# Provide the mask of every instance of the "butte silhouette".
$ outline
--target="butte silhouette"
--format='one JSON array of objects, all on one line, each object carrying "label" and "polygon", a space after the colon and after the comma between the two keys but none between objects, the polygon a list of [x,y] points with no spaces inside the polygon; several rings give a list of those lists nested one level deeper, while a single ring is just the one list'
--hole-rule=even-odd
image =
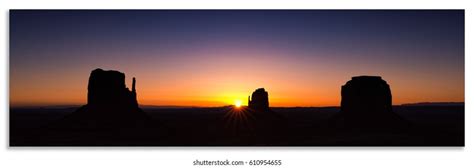
[{"label": "butte silhouette", "polygon": [[116,130],[149,127],[153,124],[150,118],[143,110],[139,108],[137,100],[137,95],[135,87],[136,83],[135,77],[133,79],[132,90],[128,89],[125,84],[125,74],[118,71],[105,71],[101,69],[96,69],[91,72],[89,79],[88,87],[87,104],[81,107],[71,114],[60,120],[57,126],[66,129],[89,130],[114,129]]},{"label": "butte silhouette", "polygon": [[264,88],[259,88],[253,92],[251,96],[248,97],[248,107],[255,111],[261,112],[266,111],[270,111],[268,97],[268,92],[266,92]]},{"label": "butte silhouette", "polygon": [[406,121],[392,111],[392,97],[390,87],[380,76],[356,76],[341,87],[341,109],[340,114],[335,117],[334,120],[339,126],[346,128],[364,129],[368,130],[387,129],[392,128],[397,129],[408,125],[407,121]]},{"label": "butte silhouette", "polygon": [[273,137],[271,134],[279,133],[277,134],[286,134],[287,130],[287,119],[281,115],[275,112],[270,108],[269,103],[269,95],[267,91],[263,88],[258,88],[252,93],[251,97],[249,96],[248,102],[248,106],[250,114],[254,119],[255,124],[256,132],[259,136],[264,136],[267,138]]}]

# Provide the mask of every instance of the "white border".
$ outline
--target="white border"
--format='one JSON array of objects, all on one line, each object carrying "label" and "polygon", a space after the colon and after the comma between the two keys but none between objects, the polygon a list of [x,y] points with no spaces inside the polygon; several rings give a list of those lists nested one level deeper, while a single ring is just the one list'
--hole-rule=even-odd
[{"label": "white border", "polygon": [[[8,2],[0,1],[0,6],[2,13],[0,31],[0,51],[1,55],[0,82],[1,93],[0,102],[0,167],[11,168],[34,168],[38,167],[61,168],[112,167],[116,168],[145,167],[155,168],[164,167],[193,167],[191,162],[197,159],[228,159],[235,160],[258,159],[283,159],[283,167],[345,167],[383,168],[418,167],[442,168],[451,167],[473,167],[472,129],[474,120],[472,115],[473,107],[470,103],[473,99],[473,75],[469,76],[473,71],[473,60],[471,56],[473,35],[470,30],[474,30],[472,19],[472,5],[465,1],[454,1],[424,0],[420,1],[406,0],[389,1],[371,0],[356,0],[352,1],[344,0],[337,1],[333,0],[322,1],[308,0],[304,1],[272,0],[242,0],[236,1],[214,0],[175,0],[166,2],[154,0],[99,0],[68,1],[64,0],[13,0]],[[466,148],[460,148],[336,148],[332,147],[304,148],[33,148],[8,148],[7,124],[8,117],[8,9],[15,9],[354,9],[465,9],[466,27],[466,50],[465,54],[466,70],[466,89]]]}]

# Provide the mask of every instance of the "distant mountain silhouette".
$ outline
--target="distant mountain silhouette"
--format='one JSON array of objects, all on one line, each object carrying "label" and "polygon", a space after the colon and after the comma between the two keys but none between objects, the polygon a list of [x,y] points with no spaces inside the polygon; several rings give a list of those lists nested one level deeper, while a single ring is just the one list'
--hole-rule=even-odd
[{"label": "distant mountain silhouette", "polygon": [[417,103],[413,103],[401,104],[401,106],[464,106],[464,102],[421,102]]},{"label": "distant mountain silhouette", "polygon": [[407,122],[392,111],[392,97],[390,87],[380,76],[356,76],[341,87],[341,113],[336,117],[335,121],[339,124],[346,128],[378,129],[391,128],[398,128],[404,126],[406,126]]},{"label": "distant mountain silhouette", "polygon": [[63,129],[115,129],[131,129],[143,127],[149,127],[152,123],[150,117],[138,107],[137,96],[135,87],[136,81],[134,77],[131,92],[125,85],[125,74],[114,70],[106,71],[99,69],[95,69],[90,74],[88,86],[88,95],[87,104],[83,106],[57,123],[57,126]]}]

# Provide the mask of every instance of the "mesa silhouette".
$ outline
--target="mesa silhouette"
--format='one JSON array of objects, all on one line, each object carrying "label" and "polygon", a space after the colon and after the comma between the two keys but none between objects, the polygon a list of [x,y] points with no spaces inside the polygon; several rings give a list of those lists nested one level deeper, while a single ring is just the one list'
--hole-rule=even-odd
[{"label": "mesa silhouette", "polygon": [[339,126],[348,129],[364,129],[368,130],[381,129],[392,129],[401,130],[401,129],[409,126],[409,123],[398,115],[393,112],[392,107],[392,97],[390,87],[380,76],[356,76],[341,87],[341,113],[335,117],[333,122]]}]

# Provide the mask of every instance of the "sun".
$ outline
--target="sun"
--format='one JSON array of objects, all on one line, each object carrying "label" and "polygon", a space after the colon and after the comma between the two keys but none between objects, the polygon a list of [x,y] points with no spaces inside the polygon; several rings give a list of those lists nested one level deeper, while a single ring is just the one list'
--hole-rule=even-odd
[{"label": "sun", "polygon": [[240,106],[241,108],[242,102],[241,100],[235,100],[234,105],[235,103],[235,107],[239,108]]}]

